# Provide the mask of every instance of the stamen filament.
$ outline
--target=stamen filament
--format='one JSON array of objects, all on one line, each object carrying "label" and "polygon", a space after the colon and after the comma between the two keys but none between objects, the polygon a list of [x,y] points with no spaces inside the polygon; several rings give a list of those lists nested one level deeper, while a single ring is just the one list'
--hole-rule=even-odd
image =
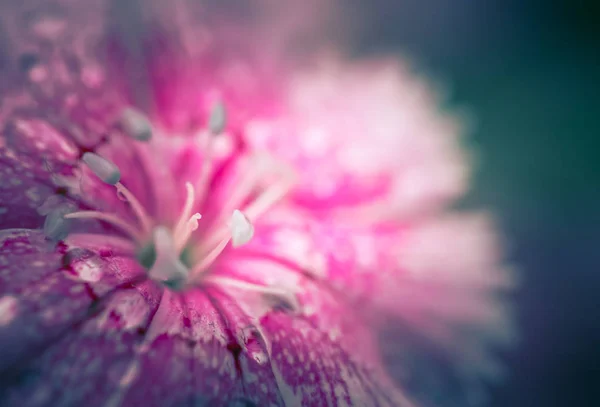
[{"label": "stamen filament", "polygon": [[286,196],[292,187],[293,183],[293,179],[291,177],[287,177],[270,187],[245,208],[244,212],[250,220],[254,221],[277,202]]},{"label": "stamen filament", "polygon": [[187,195],[185,204],[180,216],[173,231],[174,236],[180,235],[188,222],[192,214],[193,205],[195,200],[195,192],[192,183],[186,182]]},{"label": "stamen filament", "polygon": [[197,213],[192,215],[190,219],[185,223],[183,231],[178,234],[174,234],[175,243],[175,247],[177,251],[181,251],[187,243],[191,235],[198,227],[198,222],[201,218],[201,214]]},{"label": "stamen filament", "polygon": [[117,190],[130,204],[133,211],[142,225],[142,228],[145,234],[149,234],[152,230],[152,223],[151,219],[144,208],[135,196],[120,182],[115,185]]},{"label": "stamen filament", "polygon": [[258,184],[259,176],[263,174],[258,171],[253,171],[251,170],[243,176],[241,182],[240,180],[237,187],[234,191],[230,199],[226,203],[222,213],[226,214],[230,213],[233,209],[238,208],[242,205],[248,196]]},{"label": "stamen filament", "polygon": [[77,211],[79,212],[74,212],[64,215],[64,219],[94,219],[106,222],[111,224],[119,228],[127,233],[137,241],[139,242],[143,240],[143,235],[132,225],[120,218],[116,215],[97,211]]},{"label": "stamen filament", "polygon": [[203,160],[200,176],[194,187],[195,191],[197,191],[197,197],[201,199],[204,195],[209,182],[212,171],[213,153],[213,143],[214,135],[209,133],[204,134],[205,138],[204,144],[202,149],[205,153]]},{"label": "stamen filament", "polygon": [[231,239],[231,236],[227,236],[213,249],[203,258],[202,262],[192,269],[190,275],[193,279],[197,279],[208,267],[214,263],[214,262],[223,251]]}]

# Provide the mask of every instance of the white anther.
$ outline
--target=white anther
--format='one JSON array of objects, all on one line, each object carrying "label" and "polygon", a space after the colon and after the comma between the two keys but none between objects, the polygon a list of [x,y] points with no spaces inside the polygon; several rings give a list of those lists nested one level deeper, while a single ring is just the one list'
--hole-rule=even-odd
[{"label": "white anther", "polygon": [[145,115],[137,109],[131,108],[125,108],[121,114],[119,122],[125,133],[130,137],[136,140],[143,141],[147,141],[151,139],[152,135],[152,128],[151,124]]},{"label": "white anther", "polygon": [[195,200],[195,192],[194,188],[192,184],[186,181],[186,189],[187,193],[186,200],[184,204],[184,207],[174,228],[174,235],[176,236],[182,233],[184,228],[186,227],[187,223],[190,218],[192,214],[193,207]]},{"label": "white anther", "polygon": [[221,133],[224,129],[226,125],[227,116],[226,109],[224,104],[218,101],[213,107],[209,119],[209,129],[213,135],[217,135]]},{"label": "white anther", "polygon": [[249,242],[253,236],[254,232],[254,227],[245,215],[240,211],[236,209],[233,212],[231,219],[230,227],[232,243],[233,247],[238,247],[243,245]]},{"label": "white anther", "polygon": [[118,183],[120,179],[120,171],[118,167],[113,163],[102,157],[94,153],[87,152],[83,155],[82,159],[94,174],[104,182],[111,185],[114,185]]}]

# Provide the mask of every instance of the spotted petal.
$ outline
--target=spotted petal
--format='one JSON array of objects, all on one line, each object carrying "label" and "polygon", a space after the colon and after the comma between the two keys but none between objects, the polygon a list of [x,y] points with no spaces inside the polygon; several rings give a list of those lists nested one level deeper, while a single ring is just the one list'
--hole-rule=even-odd
[{"label": "spotted petal", "polygon": [[[249,262],[241,273],[243,278],[257,279],[257,283],[281,285],[303,297],[302,279],[314,281],[322,291],[313,297],[320,302],[306,304],[308,311],[325,324],[324,332],[340,332],[345,339],[358,336],[342,323],[346,319],[328,306],[323,308],[318,305],[330,294],[357,318],[354,324],[364,323],[374,332],[380,332],[379,346],[384,350],[387,366],[395,377],[403,381],[412,371],[403,365],[413,366],[398,349],[412,349],[416,355],[420,348],[443,353],[450,366],[470,387],[482,377],[492,380],[502,378],[503,372],[494,356],[494,349],[511,344],[514,338],[505,296],[514,285],[514,278],[510,270],[498,266],[499,246],[489,219],[485,214],[460,215],[456,214],[405,224],[401,227],[386,225],[375,228],[361,228],[314,220],[289,213],[273,215],[257,228],[256,239],[236,255]],[[262,272],[252,267],[252,259],[269,260],[284,270],[287,274],[273,266],[261,265]],[[412,337],[418,338],[416,344],[410,341]],[[364,354],[370,354],[363,345]],[[335,320],[327,319],[335,314]]]}]

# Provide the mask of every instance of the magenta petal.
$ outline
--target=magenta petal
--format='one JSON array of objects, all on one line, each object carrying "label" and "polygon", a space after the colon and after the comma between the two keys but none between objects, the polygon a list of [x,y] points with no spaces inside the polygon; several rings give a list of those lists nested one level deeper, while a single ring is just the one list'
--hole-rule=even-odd
[{"label": "magenta petal", "polygon": [[[161,400],[161,405],[187,405],[191,403],[195,405],[226,406],[243,401],[250,401],[259,405],[281,405],[273,378],[268,376],[270,371],[267,366],[261,366],[244,351],[237,341],[236,332],[237,323],[227,317],[233,314],[225,314],[222,308],[229,305],[214,302],[206,293],[196,291],[187,293],[181,296],[166,292],[162,300],[161,307],[154,318],[155,330],[151,326],[147,334],[148,351],[139,358],[141,373],[133,382],[123,398],[124,405],[136,405],[150,399]],[[257,375],[256,366],[262,367],[263,376]]]},{"label": "magenta petal", "polygon": [[[103,406],[123,388],[125,383],[135,372],[134,366],[135,348],[143,339],[145,330],[157,305],[135,288],[118,292],[108,302],[102,310],[93,317],[74,327],[61,338],[50,345],[41,356],[25,367],[16,371],[14,378],[17,382],[7,392],[6,400],[12,405],[78,405]],[[150,298],[159,296],[157,292]]]},{"label": "magenta petal", "polygon": [[[354,353],[346,351],[320,330],[315,328],[307,321],[300,319],[292,319],[284,315],[272,314],[262,320],[262,324],[271,342],[271,364],[280,390],[286,405],[320,405],[325,402],[335,406],[349,405],[354,406],[412,406],[412,404],[396,390],[382,372],[368,368],[356,360]],[[360,355],[360,349],[356,348],[356,355]]]},{"label": "magenta petal", "polygon": [[[299,310],[287,309],[265,299],[259,292],[255,293],[225,289],[228,296],[214,295],[222,303],[229,322],[239,329],[241,339],[242,356],[247,353],[261,364],[248,364],[255,367],[255,376],[264,377],[263,383],[273,380],[286,405],[317,405],[324,400],[329,400],[335,405],[411,405],[399,391],[395,389],[383,368],[375,341],[372,320],[345,296],[323,281],[315,279],[293,263],[288,263],[275,255],[253,253],[249,249],[222,263],[219,273],[233,279],[266,287],[280,287],[297,297],[300,306]],[[270,364],[271,371],[262,371],[257,368],[266,361]],[[247,332],[258,335],[258,339],[248,340]],[[263,285],[269,280],[272,285]]]},{"label": "magenta petal", "polygon": [[[461,123],[437,109],[435,93],[412,75],[405,66],[388,60],[353,64],[332,59],[307,75],[289,75],[282,81],[281,47],[297,28],[290,27],[305,6],[272,8],[266,30],[242,8],[240,18],[224,19],[221,4],[183,0],[182,9],[160,0],[57,0],[21,0],[0,5],[0,317],[0,401],[9,405],[192,406],[413,406],[400,389],[416,389],[400,373],[413,374],[407,337],[417,336],[447,358],[465,382],[494,377],[499,370],[489,351],[491,346],[510,342],[511,332],[503,299],[496,295],[513,282],[501,266],[496,240],[486,217],[440,215],[440,210],[465,191],[468,174],[467,158],[457,146]],[[260,218],[254,219],[255,237],[244,247],[227,249],[182,292],[150,280],[134,256],[142,250],[151,258],[147,240],[157,225],[171,230],[182,213],[188,181],[196,188],[196,205],[183,213],[202,213],[199,230],[184,244],[185,217],[172,238],[183,246],[180,255],[192,267],[211,254],[213,231],[226,226],[228,215],[259,196],[277,200]],[[258,190],[235,195],[254,183],[242,181],[261,166],[244,166],[263,152],[296,168],[297,188],[279,201],[278,188],[262,191],[272,179],[258,171]],[[50,242],[39,230],[10,228],[39,228],[47,214],[69,209],[100,210],[131,237],[93,218],[99,214],[78,213],[64,242]],[[80,161],[87,152],[96,153],[117,166],[123,184],[140,202],[143,210],[115,192]],[[125,135],[118,121],[124,108],[133,104],[144,111],[153,126],[153,138],[140,143]],[[211,149],[212,173],[203,180],[209,152],[203,138],[216,102],[226,105],[227,121]],[[62,224],[51,216],[48,224],[63,233]],[[273,165],[274,175],[285,170]]]},{"label": "magenta petal", "polygon": [[14,298],[16,302],[13,316],[9,319],[4,318],[0,330],[0,370],[11,369],[24,361],[35,357],[49,345],[71,331],[100,309],[105,297],[110,296],[114,287],[124,282],[124,263],[119,266],[119,275],[115,274],[115,270],[112,265],[117,259],[106,260],[91,252],[59,246],[56,251],[39,231],[13,230],[4,230],[1,235],[0,258],[2,262],[0,266],[0,298]]},{"label": "magenta petal", "polygon": [[24,157],[16,154],[1,145],[6,136],[0,136],[0,226],[4,228],[39,227],[44,222],[37,210],[50,196],[54,195],[57,187],[53,183],[47,170],[43,167],[44,163],[40,156],[36,157]]}]

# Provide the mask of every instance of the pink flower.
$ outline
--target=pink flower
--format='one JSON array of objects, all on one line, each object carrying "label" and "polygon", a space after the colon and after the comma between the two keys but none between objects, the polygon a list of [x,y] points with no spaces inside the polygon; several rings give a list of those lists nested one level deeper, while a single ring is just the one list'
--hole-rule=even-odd
[{"label": "pink flower", "polygon": [[[468,165],[457,139],[461,123],[437,110],[435,94],[400,64],[391,60],[356,63],[328,56],[313,68],[294,71],[278,60],[283,35],[272,41],[254,26],[238,27],[201,4],[184,8],[149,2],[143,13],[130,13],[126,7],[112,10],[102,1],[66,2],[54,5],[27,1],[2,8],[0,54],[0,129],[0,400],[6,405],[159,405],[414,406],[422,397],[413,391],[410,361],[400,352],[407,337],[416,334],[456,360],[461,379],[474,383],[481,374],[497,378],[498,372],[488,347],[511,340],[508,320],[499,293],[511,285],[511,277],[502,266],[495,234],[486,215],[443,212],[467,187]],[[113,20],[99,18],[112,11]],[[393,364],[400,354],[400,369]]]}]

